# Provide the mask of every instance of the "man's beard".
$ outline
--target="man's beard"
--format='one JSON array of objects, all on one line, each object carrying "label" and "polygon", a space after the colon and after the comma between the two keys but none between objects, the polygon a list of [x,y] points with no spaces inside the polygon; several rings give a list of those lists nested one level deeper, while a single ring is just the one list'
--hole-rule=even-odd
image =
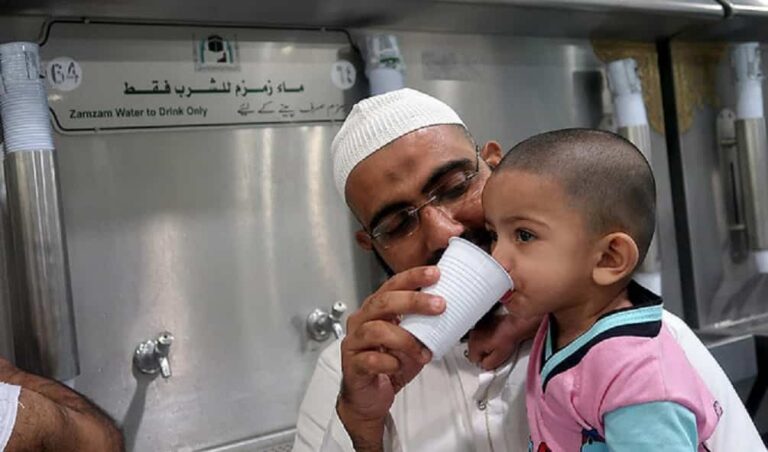
[{"label": "man's beard", "polygon": [[[492,237],[488,230],[484,228],[477,228],[465,232],[461,237],[477,245],[487,252],[490,252],[490,248],[492,243]],[[384,260],[374,247],[373,251],[375,258],[389,278],[396,274],[388,264]],[[477,322],[473,329],[478,326],[490,321],[502,303],[496,302],[492,308]],[[445,251],[445,248],[436,251],[428,259],[425,265],[436,265]],[[468,339],[469,331],[461,339],[462,343]]]}]

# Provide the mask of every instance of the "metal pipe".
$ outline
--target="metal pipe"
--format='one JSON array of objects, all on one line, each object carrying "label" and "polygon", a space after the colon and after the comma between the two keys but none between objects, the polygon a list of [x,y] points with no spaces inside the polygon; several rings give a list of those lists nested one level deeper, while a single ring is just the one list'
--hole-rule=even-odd
[{"label": "metal pipe", "polygon": [[16,362],[18,366],[32,372],[61,380],[71,379],[79,373],[79,366],[67,255],[61,217],[59,191],[45,89],[40,78],[38,51],[37,45],[30,43],[0,44],[0,107],[7,154],[4,161],[13,251],[10,269]]},{"label": "metal pipe", "polygon": [[742,191],[746,208],[744,213],[747,227],[747,234],[750,246],[754,250],[768,250],[768,143],[766,135],[766,124],[763,118],[736,119],[736,137],[739,154],[740,170],[742,185]]},{"label": "metal pipe", "polygon": [[72,378],[79,373],[79,368],[67,257],[61,220],[58,186],[53,152],[43,151],[12,152],[6,157],[5,168],[8,185],[8,197],[13,237],[15,271],[14,280],[20,290],[14,290],[14,316],[17,363],[20,367],[61,380]]},{"label": "metal pipe", "polygon": [[764,116],[760,46],[755,42],[736,44],[730,49],[730,61],[733,72],[737,94],[735,123],[737,152],[743,200],[747,239],[755,257],[759,271],[768,274],[768,141],[766,137],[766,126]]},{"label": "metal pipe", "polygon": [[[10,253],[10,242],[11,238],[10,229],[10,222],[8,214],[7,195],[4,171],[0,171],[0,356],[15,364],[15,356],[13,338],[13,326],[11,314],[11,295],[9,281],[8,268]],[[4,151],[4,147],[2,143],[2,136],[0,132],[0,159]]]},{"label": "metal pipe", "polygon": [[[629,58],[610,62],[607,68],[608,80],[613,100],[616,120],[618,127],[618,133],[636,146],[651,166],[651,139],[647,116],[642,94],[642,85],[637,73],[637,66],[634,59]],[[657,234],[654,234],[643,262],[639,265],[634,276],[642,285],[657,293],[661,293],[661,260]]]},{"label": "metal pipe", "polygon": [[[639,126],[620,127],[617,132],[631,142],[642,152],[650,164],[651,144],[649,125],[637,125]],[[640,273],[655,274],[660,278],[661,262],[657,234],[654,234],[650,245],[643,262],[639,267],[637,271]],[[652,275],[651,280],[657,277]]]}]

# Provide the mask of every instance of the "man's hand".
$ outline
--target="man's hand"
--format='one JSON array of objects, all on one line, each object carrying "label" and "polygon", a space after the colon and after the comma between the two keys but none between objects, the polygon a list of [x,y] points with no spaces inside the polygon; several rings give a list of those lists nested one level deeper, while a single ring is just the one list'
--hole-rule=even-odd
[{"label": "man's hand", "polygon": [[435,283],[439,278],[439,270],[435,266],[414,268],[393,276],[374,293],[366,299],[360,309],[349,316],[347,323],[347,334],[341,344],[342,384],[336,411],[354,443],[356,450],[380,450],[385,420],[397,392],[413,379],[431,358],[430,352],[408,332],[399,327],[400,316],[410,314],[438,315],[445,310],[445,302],[442,298],[417,291],[418,289]]},{"label": "man's hand", "polygon": [[537,328],[541,322],[541,318],[526,319],[518,317],[512,314],[494,315],[477,325],[474,329],[470,331],[468,347],[470,361],[487,370],[492,370],[506,362],[517,349],[521,342],[534,336]]}]

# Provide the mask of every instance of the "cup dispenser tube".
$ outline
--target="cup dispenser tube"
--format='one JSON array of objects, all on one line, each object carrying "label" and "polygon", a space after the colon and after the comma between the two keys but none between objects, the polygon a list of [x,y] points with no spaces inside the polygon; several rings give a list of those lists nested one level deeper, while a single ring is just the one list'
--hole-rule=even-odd
[{"label": "cup dispenser tube", "polygon": [[[633,58],[611,61],[607,66],[607,77],[613,103],[615,119],[618,129],[618,133],[631,142],[641,151],[650,165],[652,164],[651,151],[651,138],[647,115],[643,99],[641,82],[637,74],[637,64]],[[657,294],[661,294],[661,265],[657,234],[655,233],[645,258],[635,274],[635,278],[638,282]]]},{"label": "cup dispenser tube", "polygon": [[35,43],[16,42],[0,45],[0,107],[6,154],[4,161],[11,226],[12,250],[9,271],[11,281],[16,365],[26,370],[60,380],[68,380],[79,374],[79,366],[66,246],[64,238],[53,142],[45,90],[40,74],[38,47]]},{"label": "cup dispenser tube", "polygon": [[761,61],[759,43],[738,43],[730,48],[730,61],[736,93],[735,112],[728,109],[721,111],[718,117],[717,131],[721,157],[721,167],[727,204],[732,256],[737,262],[752,253],[760,273],[768,273],[768,140],[764,115]]}]

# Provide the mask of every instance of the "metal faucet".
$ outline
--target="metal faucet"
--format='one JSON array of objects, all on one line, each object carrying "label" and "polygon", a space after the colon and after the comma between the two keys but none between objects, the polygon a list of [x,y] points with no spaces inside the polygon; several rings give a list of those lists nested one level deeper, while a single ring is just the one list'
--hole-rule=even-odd
[{"label": "metal faucet", "polygon": [[314,340],[320,342],[325,341],[332,333],[337,339],[343,337],[344,331],[341,322],[341,318],[347,307],[343,302],[338,301],[331,307],[330,312],[320,308],[315,309],[307,316],[306,326],[310,337]]},{"label": "metal faucet", "polygon": [[136,349],[134,355],[134,364],[142,373],[153,375],[159,372],[166,379],[172,376],[172,373],[169,356],[170,348],[174,340],[174,336],[168,331],[161,333],[155,340],[148,340],[139,344]]}]

